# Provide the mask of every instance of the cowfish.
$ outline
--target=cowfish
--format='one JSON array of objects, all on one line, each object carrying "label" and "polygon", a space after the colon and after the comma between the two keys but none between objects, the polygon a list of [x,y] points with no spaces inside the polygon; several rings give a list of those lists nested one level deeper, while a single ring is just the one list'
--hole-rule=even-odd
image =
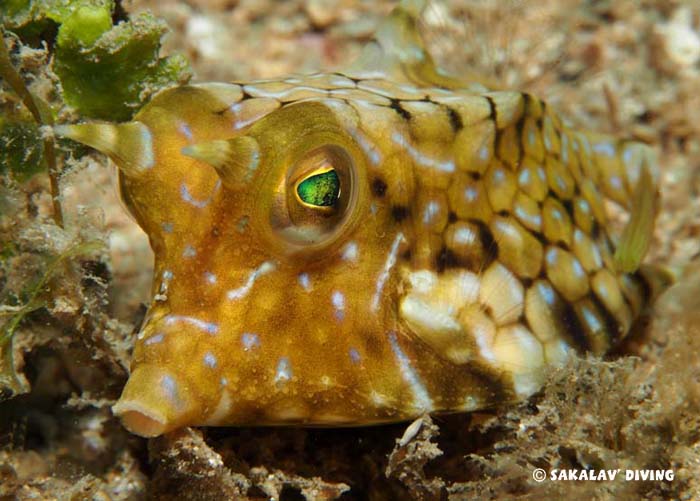
[{"label": "cowfish", "polygon": [[[438,67],[426,48],[417,24],[426,2],[404,0],[388,15],[358,60],[344,70],[238,83],[197,83],[162,90],[127,123],[86,123],[55,126],[55,132],[106,153],[118,169],[118,185],[123,202],[149,238],[155,257],[151,303],[136,338],[130,376],[113,410],[130,432],[150,438],[184,426],[302,425],[311,426],[360,426],[413,419],[424,414],[472,411],[527,398],[541,388],[549,372],[575,353],[604,354],[621,340],[670,279],[660,268],[641,263],[649,247],[658,205],[658,165],[652,149],[642,143],[571,129],[547,104],[530,94],[465,82]],[[625,229],[616,233],[607,206],[610,201],[629,213]]]}]

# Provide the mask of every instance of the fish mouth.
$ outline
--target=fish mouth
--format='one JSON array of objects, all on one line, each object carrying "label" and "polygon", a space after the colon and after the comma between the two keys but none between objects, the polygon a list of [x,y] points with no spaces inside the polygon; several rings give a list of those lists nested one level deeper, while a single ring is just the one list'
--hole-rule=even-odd
[{"label": "fish mouth", "polygon": [[120,398],[112,408],[113,413],[121,419],[122,423],[130,432],[143,437],[155,437],[179,427],[184,426],[195,411],[193,399],[189,393],[186,386],[181,384],[178,377],[165,369],[151,365],[145,365],[137,368],[130,376]]}]

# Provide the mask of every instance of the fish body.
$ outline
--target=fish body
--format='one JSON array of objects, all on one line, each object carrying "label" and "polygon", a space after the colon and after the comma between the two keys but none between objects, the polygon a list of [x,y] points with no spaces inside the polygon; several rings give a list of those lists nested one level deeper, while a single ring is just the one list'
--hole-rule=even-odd
[{"label": "fish body", "polygon": [[[564,363],[572,351],[602,354],[624,337],[635,320],[664,284],[661,273],[639,264],[648,246],[656,203],[655,162],[649,148],[638,143],[571,130],[544,102],[526,93],[492,90],[458,81],[437,69],[422,44],[415,25],[421,2],[404,2],[391,14],[357,64],[343,71],[244,83],[204,83],[163,90],[127,124],[88,124],[57,127],[57,133],[87,143],[108,154],[120,170],[120,190],[127,207],[149,237],[156,258],[152,302],[135,344],[131,376],[114,411],[137,435],[154,436],[185,425],[362,425],[410,419],[427,412],[468,411],[525,398],[540,388],[550,368]],[[620,239],[609,230],[606,199],[632,210],[629,232]]]}]

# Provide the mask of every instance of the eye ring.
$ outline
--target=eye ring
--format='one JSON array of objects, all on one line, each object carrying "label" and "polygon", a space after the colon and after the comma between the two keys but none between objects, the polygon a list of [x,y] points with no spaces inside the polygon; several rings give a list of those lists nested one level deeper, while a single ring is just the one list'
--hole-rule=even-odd
[{"label": "eye ring", "polygon": [[278,240],[290,252],[302,251],[312,253],[316,250],[325,249],[343,233],[355,219],[360,187],[358,176],[358,170],[353,154],[345,145],[330,142],[306,151],[289,162],[284,174],[280,180],[271,207],[269,218],[271,230]]}]

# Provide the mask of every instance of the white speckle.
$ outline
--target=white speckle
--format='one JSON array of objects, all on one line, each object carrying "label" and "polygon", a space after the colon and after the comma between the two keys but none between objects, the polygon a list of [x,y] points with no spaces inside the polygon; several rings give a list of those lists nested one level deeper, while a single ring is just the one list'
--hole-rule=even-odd
[{"label": "white speckle", "polygon": [[141,129],[142,148],[143,160],[142,166],[146,169],[152,168],[155,162],[153,148],[153,144],[152,135],[150,131],[147,126],[143,125]]},{"label": "white speckle", "polygon": [[622,188],[622,181],[620,177],[616,175],[614,175],[609,178],[610,185],[617,190],[623,189]]},{"label": "white speckle", "polygon": [[400,244],[404,239],[403,233],[399,232],[396,236],[393,242],[382,271],[378,276],[375,287],[375,291],[371,303],[371,309],[374,313],[378,310],[383,290],[383,288],[391,270],[395,265]]},{"label": "white speckle", "polygon": [[380,407],[384,406],[386,403],[386,397],[383,395],[379,393],[374,390],[372,390],[370,394],[370,397],[375,406]]},{"label": "white speckle", "polygon": [[189,245],[186,245],[183,251],[182,256],[185,258],[190,258],[195,257],[197,253],[195,248],[191,245],[187,244]]},{"label": "white speckle", "polygon": [[585,319],[591,331],[598,332],[604,330],[602,325],[597,317],[587,306],[583,305],[580,311],[582,312]]},{"label": "white speckle", "polygon": [[351,130],[350,133],[360,146],[363,150],[372,164],[375,166],[379,165],[381,158],[379,151],[374,144],[371,143],[363,134],[356,130]]},{"label": "white speckle", "polygon": [[292,371],[290,363],[288,357],[281,357],[278,362],[276,370],[275,378],[275,382],[279,383],[289,381],[292,376]]},{"label": "white speckle", "polygon": [[162,275],[162,279],[165,281],[170,281],[173,277],[173,272],[169,270],[165,270]]},{"label": "white speckle", "polygon": [[349,356],[352,363],[357,364],[361,361],[361,356],[357,349],[353,348],[349,348]]},{"label": "white speckle", "polygon": [[210,204],[214,197],[214,193],[220,189],[222,181],[218,180],[215,186],[212,194],[207,198],[203,200],[196,199],[191,195],[187,186],[185,183],[181,183],[180,188],[180,195],[182,200],[191,205],[198,208],[205,208]]},{"label": "white speckle", "polygon": [[597,153],[611,157],[615,156],[616,152],[615,146],[609,142],[601,142],[593,145],[593,151],[597,152]]},{"label": "white speckle", "polygon": [[193,135],[190,127],[187,123],[183,121],[179,121],[177,127],[178,131],[189,141],[193,141]]},{"label": "white speckle", "polygon": [[490,152],[488,146],[484,145],[479,150],[479,156],[480,160],[484,161],[488,160]]},{"label": "white speckle", "polygon": [[561,139],[561,158],[562,162],[566,165],[569,161],[568,148],[568,137],[566,134],[562,134]]},{"label": "white speckle", "polygon": [[144,345],[150,345],[157,344],[163,341],[165,335],[161,333],[157,333],[144,341]]},{"label": "white speckle", "polygon": [[427,225],[431,224],[439,213],[440,209],[440,204],[435,201],[430,201],[424,209],[423,216],[423,224]]},{"label": "white speckle", "polygon": [[345,246],[342,252],[342,259],[346,261],[356,262],[359,254],[357,242],[351,241]]},{"label": "white speckle", "polygon": [[526,169],[525,169],[520,172],[520,174],[518,180],[521,187],[526,185],[530,183],[530,171]]},{"label": "white speckle", "polygon": [[578,259],[574,258],[573,260],[573,264],[574,272],[578,277],[586,277],[586,274],[582,266],[578,260]]},{"label": "white speckle", "polygon": [[331,301],[335,309],[335,315],[337,319],[342,321],[344,319],[345,311],[345,297],[342,292],[338,291],[334,291],[331,297]]},{"label": "white speckle", "polygon": [[220,382],[220,383],[222,387],[226,387],[228,385],[228,381],[226,377],[221,377]]},{"label": "white speckle", "polygon": [[478,195],[477,191],[474,187],[470,186],[464,189],[464,199],[469,202],[472,202],[477,199]]},{"label": "white speckle", "polygon": [[215,284],[217,281],[217,276],[214,274],[210,272],[205,272],[204,275],[206,281],[210,284]]},{"label": "white speckle", "polygon": [[303,272],[305,273],[300,273],[298,276],[298,281],[301,286],[307,292],[313,289],[310,282],[310,278],[308,274],[308,273]]},{"label": "white speckle", "polygon": [[162,230],[166,233],[172,233],[174,229],[174,226],[172,222],[163,222],[161,225]]},{"label": "white speckle", "polygon": [[539,290],[539,292],[542,297],[549,306],[554,306],[556,298],[554,290],[546,283],[542,281],[538,281],[536,286]]},{"label": "white speckle", "polygon": [[219,330],[218,324],[212,322],[208,322],[194,317],[181,315],[169,315],[165,317],[165,321],[167,325],[171,325],[175,323],[182,322],[187,323],[196,327],[210,334],[217,334]]},{"label": "white speckle", "polygon": [[259,346],[260,342],[258,335],[250,332],[246,332],[241,335],[241,342],[243,346],[244,351],[249,351]]},{"label": "white speckle", "polygon": [[164,375],[161,379],[161,387],[165,393],[167,398],[172,402],[178,401],[177,388],[177,384],[175,380],[169,375]]},{"label": "white speckle", "polygon": [[546,133],[544,134],[543,135],[544,145],[547,151],[551,151],[552,145],[551,140],[549,136],[550,135]]},{"label": "white speckle", "polygon": [[460,227],[454,232],[454,237],[455,243],[462,245],[470,245],[477,241],[477,234],[470,228]]},{"label": "white speckle", "polygon": [[451,160],[442,161],[431,157],[421,152],[410,143],[410,141],[401,134],[395,131],[392,135],[392,140],[397,144],[405,148],[414,161],[426,167],[449,173],[454,172],[455,168],[455,163]]},{"label": "white speckle", "polygon": [[479,404],[478,400],[473,396],[470,395],[465,397],[463,404],[461,409],[464,411],[471,411],[479,409],[481,407]]},{"label": "white speckle", "polygon": [[217,364],[217,360],[214,354],[210,352],[207,352],[204,356],[203,360],[205,365],[210,368],[216,368]]},{"label": "white speckle", "polygon": [[399,365],[400,371],[403,378],[409,385],[413,392],[415,401],[414,403],[416,407],[423,411],[430,411],[433,407],[432,401],[425,387],[417,374],[413,368],[410,360],[401,348],[396,337],[396,333],[392,331],[388,333],[390,344]]},{"label": "white speckle", "polygon": [[229,300],[237,300],[247,295],[257,279],[261,276],[274,270],[276,265],[273,262],[267,261],[262,263],[259,267],[249,274],[247,281],[243,286],[228,291],[227,296]]},{"label": "white speckle", "polygon": [[522,221],[527,222],[536,227],[540,227],[542,223],[541,216],[539,212],[532,214],[527,213],[521,206],[516,206],[514,211],[517,218]]}]

